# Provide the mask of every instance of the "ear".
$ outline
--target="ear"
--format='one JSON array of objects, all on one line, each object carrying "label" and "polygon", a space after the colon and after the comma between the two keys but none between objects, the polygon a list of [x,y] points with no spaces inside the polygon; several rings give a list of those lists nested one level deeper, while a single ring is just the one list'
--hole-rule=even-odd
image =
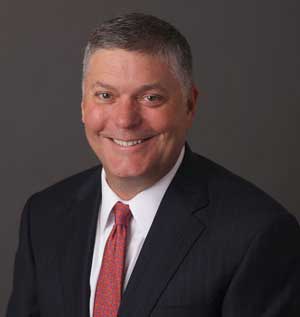
[{"label": "ear", "polygon": [[83,124],[85,123],[85,119],[84,104],[82,100],[81,105],[81,120]]},{"label": "ear", "polygon": [[195,115],[197,106],[197,102],[199,93],[197,87],[193,84],[190,91],[187,101],[187,113],[191,115],[191,119],[193,119]]}]

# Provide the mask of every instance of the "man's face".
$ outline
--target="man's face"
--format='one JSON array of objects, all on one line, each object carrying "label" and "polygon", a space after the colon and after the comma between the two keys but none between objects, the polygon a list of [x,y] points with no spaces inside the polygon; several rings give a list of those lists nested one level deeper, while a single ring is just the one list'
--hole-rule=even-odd
[{"label": "man's face", "polygon": [[194,115],[197,92],[195,88],[190,91],[189,102],[184,96],[179,82],[170,70],[169,66],[158,57],[137,52],[131,52],[121,49],[102,49],[97,51],[91,56],[84,82],[84,90],[82,104],[82,117],[88,142],[103,165],[109,182],[124,180],[133,180],[149,186],[162,177],[170,170],[177,159],[186,137],[187,130],[191,126]]}]

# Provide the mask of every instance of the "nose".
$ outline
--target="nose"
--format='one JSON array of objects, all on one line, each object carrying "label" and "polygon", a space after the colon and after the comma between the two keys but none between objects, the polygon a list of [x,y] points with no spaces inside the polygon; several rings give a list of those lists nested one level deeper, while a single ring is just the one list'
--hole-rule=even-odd
[{"label": "nose", "polygon": [[119,103],[115,105],[114,112],[114,122],[118,128],[127,129],[131,129],[136,127],[140,125],[142,118],[138,104],[135,101],[128,97],[127,99],[127,97],[120,100],[119,99]]}]

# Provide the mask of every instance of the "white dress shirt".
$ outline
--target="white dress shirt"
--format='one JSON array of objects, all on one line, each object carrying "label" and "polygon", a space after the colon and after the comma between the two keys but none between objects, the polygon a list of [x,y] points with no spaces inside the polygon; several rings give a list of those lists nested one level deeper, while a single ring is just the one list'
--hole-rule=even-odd
[{"label": "white dress shirt", "polygon": [[93,310],[96,286],[100,269],[106,241],[114,225],[114,217],[111,211],[116,202],[119,201],[129,205],[132,215],[132,217],[127,235],[127,245],[125,262],[123,292],[126,287],[145,239],[148,233],[157,211],[163,197],[166,191],[177,171],[183,159],[184,153],[184,146],[175,164],[171,170],[162,178],[152,186],[139,193],[134,197],[128,201],[124,201],[114,193],[107,183],[104,169],[102,169],[101,177],[102,181],[102,198],[98,217],[93,257],[90,278],[90,316],[93,317]]}]

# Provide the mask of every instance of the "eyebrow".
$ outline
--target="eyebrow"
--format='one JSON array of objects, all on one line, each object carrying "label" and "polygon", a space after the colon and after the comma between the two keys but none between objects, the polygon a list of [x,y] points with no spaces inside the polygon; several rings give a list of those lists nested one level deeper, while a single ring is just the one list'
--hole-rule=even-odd
[{"label": "eyebrow", "polygon": [[97,81],[92,85],[92,89],[93,88],[100,86],[104,88],[115,90],[116,89],[112,86],[108,84],[98,81]]},{"label": "eyebrow", "polygon": [[[161,90],[165,92],[167,92],[167,90],[159,83],[151,83],[149,84],[145,84],[140,87],[137,89],[137,93],[138,93],[149,90],[153,89],[157,89]],[[99,87],[101,87],[112,90],[116,90],[116,88],[110,85],[100,81],[96,81],[92,86],[92,88]]]}]

